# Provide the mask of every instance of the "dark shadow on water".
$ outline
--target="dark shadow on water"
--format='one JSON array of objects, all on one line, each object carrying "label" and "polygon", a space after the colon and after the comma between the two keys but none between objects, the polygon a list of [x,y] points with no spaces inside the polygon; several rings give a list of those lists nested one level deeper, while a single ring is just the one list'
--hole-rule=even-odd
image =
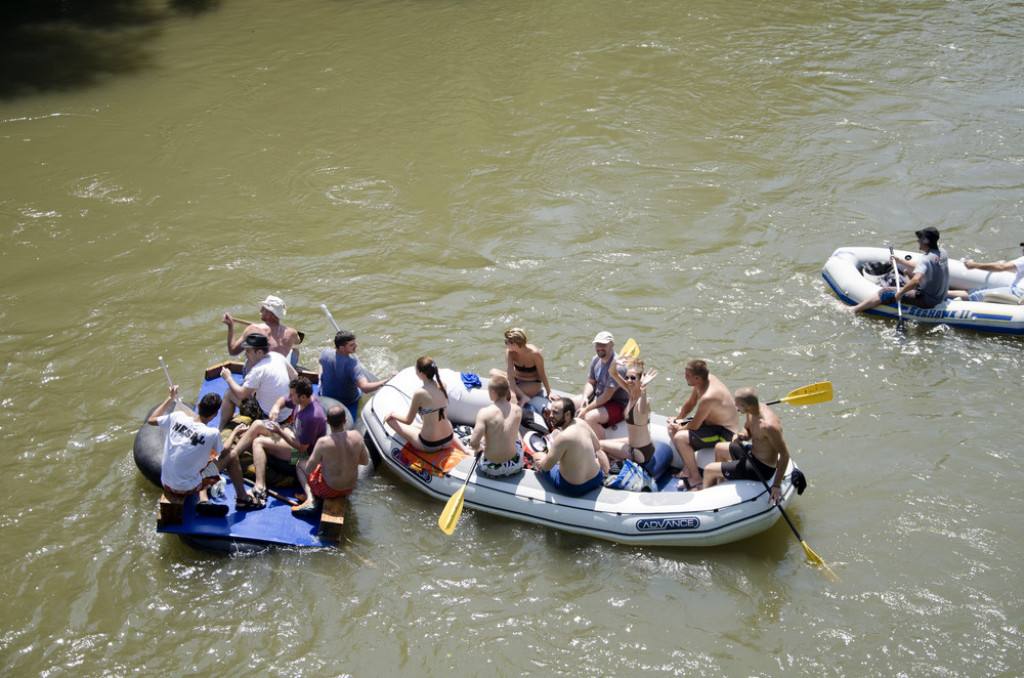
[{"label": "dark shadow on water", "polygon": [[179,14],[188,15],[198,15],[212,10],[220,4],[220,0],[170,0],[169,5],[173,10]]},{"label": "dark shadow on water", "polygon": [[0,98],[8,99],[40,92],[87,87],[112,76],[139,72],[153,66],[148,46],[159,36],[163,22],[178,15],[194,16],[215,9],[220,0],[171,0],[166,4],[141,0],[0,0]]}]

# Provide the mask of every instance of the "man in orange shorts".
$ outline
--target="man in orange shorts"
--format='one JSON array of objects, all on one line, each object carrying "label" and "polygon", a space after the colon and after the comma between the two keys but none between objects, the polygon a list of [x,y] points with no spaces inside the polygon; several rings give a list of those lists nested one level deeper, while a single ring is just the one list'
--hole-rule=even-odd
[{"label": "man in orange shorts", "polygon": [[354,489],[358,478],[358,466],[369,464],[369,455],[362,437],[354,430],[345,431],[346,408],[339,406],[329,408],[326,417],[332,433],[318,439],[309,458],[301,461],[296,466],[297,474],[306,496],[305,501],[300,505],[292,508],[293,514],[300,517],[315,513],[324,499],[345,497]]}]

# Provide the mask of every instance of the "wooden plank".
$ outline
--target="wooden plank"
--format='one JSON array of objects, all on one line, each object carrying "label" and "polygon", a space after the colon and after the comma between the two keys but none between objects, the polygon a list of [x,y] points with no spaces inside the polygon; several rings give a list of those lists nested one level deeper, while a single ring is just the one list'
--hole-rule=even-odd
[{"label": "wooden plank", "polygon": [[325,538],[337,543],[341,541],[342,537],[342,530],[347,502],[346,496],[340,498],[328,499],[324,500],[320,524],[320,534]]},{"label": "wooden plank", "polygon": [[204,379],[207,381],[220,377],[222,368],[226,367],[234,374],[241,374],[245,363],[236,361],[226,361],[207,368],[205,374]]},{"label": "wooden plank", "polygon": [[174,493],[164,492],[161,496],[159,503],[159,514],[157,527],[162,530],[165,525],[181,525],[184,520],[183,508],[185,499],[185,495]]}]

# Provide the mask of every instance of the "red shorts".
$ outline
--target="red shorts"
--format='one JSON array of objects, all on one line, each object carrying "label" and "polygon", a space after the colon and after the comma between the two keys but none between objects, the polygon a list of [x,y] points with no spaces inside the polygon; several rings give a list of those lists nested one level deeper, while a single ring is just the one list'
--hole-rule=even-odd
[{"label": "red shorts", "polygon": [[608,421],[602,426],[607,427],[611,427],[624,420],[624,406],[621,402],[613,400],[609,400],[603,407],[606,411],[608,415]]},{"label": "red shorts", "polygon": [[322,471],[322,466],[318,465],[308,477],[310,488],[315,496],[324,499],[330,499],[344,497],[348,496],[354,488],[351,488],[345,491],[339,491],[332,488],[323,480]]}]

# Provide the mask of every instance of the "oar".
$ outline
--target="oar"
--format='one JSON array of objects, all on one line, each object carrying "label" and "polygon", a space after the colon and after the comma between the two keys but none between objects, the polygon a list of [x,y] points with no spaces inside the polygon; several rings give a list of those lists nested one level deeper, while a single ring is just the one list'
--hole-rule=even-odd
[{"label": "oar", "polygon": [[[818,565],[822,566],[831,577],[838,582],[842,581],[828,566],[805,542],[780,503],[775,505],[779,510],[801,545],[802,545],[809,560]],[[754,463],[749,466],[754,469],[769,495],[769,502],[771,495],[771,489]]]},{"label": "oar", "polygon": [[320,307],[323,311],[334,328],[337,333],[341,330],[338,325],[335,321],[332,315],[328,309],[325,304],[321,303]]},{"label": "oar", "polygon": [[[233,318],[234,322],[240,323],[244,325],[251,325],[255,324],[254,321],[243,320],[238,318]],[[299,338],[299,344],[303,343],[305,336],[304,332],[296,330]]]},{"label": "oar", "polygon": [[[157,357],[165,374],[169,387],[173,389],[173,382],[170,376],[165,363],[161,355]],[[175,403],[177,404],[181,402],[180,395],[176,398]]]},{"label": "oar", "polygon": [[625,357],[636,358],[640,352],[639,346],[631,336],[621,350],[619,354],[620,357]]},{"label": "oar", "polygon": [[785,402],[792,405],[807,405],[830,401],[833,397],[833,388],[831,383],[826,381],[806,386],[792,391],[787,395],[781,398],[765,403],[767,405],[773,405],[781,402]]},{"label": "oar", "polygon": [[477,455],[470,472],[467,476],[463,486],[454,494],[450,498],[446,504],[438,520],[438,524],[441,530],[447,535],[451,535],[454,531],[463,510],[464,498],[468,483],[479,462],[480,456]]},{"label": "oar", "polygon": [[[781,502],[774,505],[797,537],[797,541],[804,547],[804,551],[810,561],[825,568],[826,573],[838,582],[842,582],[838,575],[826,564],[824,560],[808,546],[804,539],[797,530],[797,525],[795,525],[783,508]],[[752,461],[750,466],[758,476],[758,480],[765,486],[765,490],[768,494],[768,501],[771,502],[771,489],[768,484],[757,465]],[[738,447],[746,456],[751,457],[751,453],[742,445]],[[779,469],[776,473],[784,473],[786,469]]]},{"label": "oar", "polygon": [[[279,500],[292,506],[298,506],[299,502],[280,493],[268,487],[264,489],[268,495],[278,499]],[[247,478],[242,478],[245,484],[250,487],[255,487],[255,482]]]},{"label": "oar", "polygon": [[[196,417],[196,413],[182,402],[180,394],[179,393],[174,402],[174,410],[189,414],[194,418]],[[174,386],[168,370],[162,356],[158,356],[158,359],[161,365],[170,388]]]},{"label": "oar", "polygon": [[[764,404],[770,405],[785,402],[796,405],[806,405],[831,400],[833,395],[833,389],[830,382],[821,382],[792,391],[786,396]],[[842,581],[805,542],[781,505],[775,504],[800,543],[803,547],[808,558],[813,562],[820,565],[837,581]],[[770,501],[771,489],[755,463],[750,465],[768,493]],[[740,445],[741,449],[748,455],[750,455],[745,446]]]},{"label": "oar", "polygon": [[[905,334],[905,328],[902,313],[901,299],[897,299],[898,311],[898,321],[896,331],[899,334]],[[900,287],[899,282],[899,275],[898,268],[894,259],[893,263],[893,267],[895,278],[895,285],[898,293]],[[889,247],[891,256],[894,256],[894,251],[892,246]]]}]

